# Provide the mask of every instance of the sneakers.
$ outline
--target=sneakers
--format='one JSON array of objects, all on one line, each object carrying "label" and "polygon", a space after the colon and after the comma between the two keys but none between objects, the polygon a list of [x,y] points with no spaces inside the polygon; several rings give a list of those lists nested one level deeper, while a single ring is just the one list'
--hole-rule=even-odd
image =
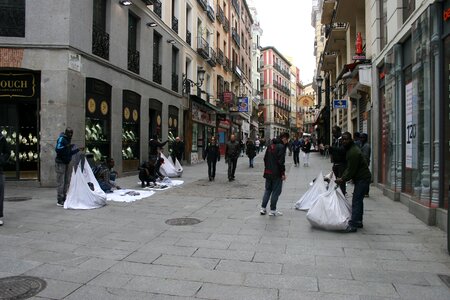
[{"label": "sneakers", "polygon": [[269,216],[282,216],[283,214],[283,213],[277,210],[272,210],[269,212]]},{"label": "sneakers", "polygon": [[260,213],[261,215],[265,215],[266,213],[266,208],[261,208]]},{"label": "sneakers", "polygon": [[3,220],[1,218],[0,220],[0,226],[4,225],[3,224]]},{"label": "sneakers", "polygon": [[64,202],[62,201],[58,201],[57,204],[58,207],[63,207],[64,206]]},{"label": "sneakers", "polygon": [[350,233],[352,233],[357,232],[357,228],[350,225],[345,229],[345,232]]}]

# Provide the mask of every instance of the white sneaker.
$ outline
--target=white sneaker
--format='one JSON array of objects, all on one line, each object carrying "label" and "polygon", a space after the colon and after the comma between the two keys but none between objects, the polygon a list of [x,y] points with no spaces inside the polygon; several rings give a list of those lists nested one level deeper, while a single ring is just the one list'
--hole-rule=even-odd
[{"label": "white sneaker", "polygon": [[266,209],[265,208],[261,208],[260,213],[261,215],[265,215],[266,213]]},{"label": "white sneaker", "polygon": [[4,225],[3,224],[3,220],[0,219],[0,226]]},{"label": "white sneaker", "polygon": [[282,216],[283,214],[283,213],[277,210],[275,211],[271,210],[269,213],[269,216]]}]

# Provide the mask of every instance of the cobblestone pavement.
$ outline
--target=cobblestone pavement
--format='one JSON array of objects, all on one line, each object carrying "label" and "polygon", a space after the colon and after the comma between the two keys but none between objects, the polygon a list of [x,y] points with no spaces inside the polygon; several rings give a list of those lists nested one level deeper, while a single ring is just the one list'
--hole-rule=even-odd
[{"label": "cobblestone pavement", "polygon": [[[308,188],[308,184],[321,170],[330,171],[330,162],[313,152],[309,168],[293,166],[292,157],[286,156],[288,177],[279,201],[279,209],[285,213],[280,217],[259,216],[259,207],[264,187],[262,153],[255,160],[255,168],[248,168],[248,158],[239,158],[235,182],[227,182],[225,162],[219,161],[216,182],[208,182],[206,164],[185,167],[182,186],[159,192],[148,198],[132,203],[109,202],[106,207],[88,211],[63,209],[56,206],[56,189],[30,187],[24,183],[15,184],[7,182],[6,197],[29,196],[33,200],[20,202],[5,201],[5,225],[0,228],[0,277],[20,275],[36,276],[47,280],[47,287],[33,299],[253,299],[257,300],[272,299],[450,299],[450,289],[439,279],[438,274],[450,275],[450,258],[446,250],[446,234],[435,227],[429,227],[408,213],[406,206],[385,198],[379,189],[372,187],[370,198],[365,199],[364,229],[348,234],[312,229],[303,212],[294,210],[293,205]],[[201,223],[189,226],[172,226],[165,224],[166,219],[188,217],[200,219]],[[138,188],[136,175],[118,179],[120,186]]]}]

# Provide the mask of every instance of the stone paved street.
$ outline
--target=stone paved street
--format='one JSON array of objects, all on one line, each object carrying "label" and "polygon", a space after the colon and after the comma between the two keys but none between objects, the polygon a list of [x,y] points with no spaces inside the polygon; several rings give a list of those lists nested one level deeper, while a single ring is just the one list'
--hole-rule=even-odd
[{"label": "stone paved street", "polygon": [[[365,199],[364,229],[352,234],[329,232],[311,228],[304,212],[293,210],[293,205],[320,170],[330,171],[331,163],[313,152],[309,168],[293,166],[292,157],[286,157],[288,178],[279,201],[279,209],[285,213],[282,217],[259,216],[259,208],[264,186],[262,153],[255,160],[255,169],[248,168],[248,158],[240,158],[235,182],[229,183],[226,179],[226,166],[222,159],[219,163],[215,182],[208,182],[206,164],[185,167],[182,186],[159,192],[151,197],[132,203],[109,202],[105,208],[86,211],[65,210],[56,206],[56,189],[37,188],[21,183],[7,183],[5,196],[30,196],[33,200],[20,202],[5,201],[5,225],[0,228],[0,277],[19,275],[37,276],[46,280],[48,286],[33,299],[253,299],[257,300],[320,299],[450,299],[450,289],[439,279],[438,274],[450,274],[450,258],[446,250],[446,234],[435,227],[428,227],[409,213],[404,205],[387,199],[378,188],[372,187],[370,198]],[[201,223],[189,226],[171,226],[164,223],[168,218],[191,217],[201,219]],[[136,176],[119,178],[120,186],[138,188]]]}]

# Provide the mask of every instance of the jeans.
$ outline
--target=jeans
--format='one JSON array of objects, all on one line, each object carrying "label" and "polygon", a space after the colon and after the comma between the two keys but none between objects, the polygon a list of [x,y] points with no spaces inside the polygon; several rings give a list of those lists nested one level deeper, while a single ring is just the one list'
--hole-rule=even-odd
[{"label": "jeans", "polygon": [[276,210],[277,202],[280,195],[282,191],[282,180],[281,178],[277,178],[273,179],[266,178],[265,187],[265,191],[263,197],[262,204],[262,208],[266,208],[267,205],[270,197],[270,209],[274,211]]},{"label": "jeans", "polygon": [[58,163],[56,163],[55,170],[56,168],[57,180],[57,201],[61,203],[65,201],[70,182],[71,176],[71,169],[68,164]]},{"label": "jeans", "polygon": [[362,223],[363,219],[363,215],[364,205],[363,203],[364,197],[368,191],[370,183],[370,179],[361,179],[363,180],[354,181],[354,190],[352,200],[352,217],[349,223],[350,225],[354,225],[358,223]]},{"label": "jeans", "polygon": [[294,151],[293,154],[294,164],[297,164],[295,165],[299,164],[299,151]]},{"label": "jeans", "polygon": [[238,158],[228,158],[228,179],[234,179],[235,177],[235,172]]},{"label": "jeans", "polygon": [[249,166],[252,167],[253,167],[254,159],[255,158],[249,158]]},{"label": "jeans", "polygon": [[4,193],[5,180],[5,176],[4,174],[0,173],[0,218],[4,217],[3,216],[3,211]]},{"label": "jeans", "polygon": [[216,168],[216,166],[217,160],[207,160],[208,168],[208,177],[211,178],[215,178]]}]

